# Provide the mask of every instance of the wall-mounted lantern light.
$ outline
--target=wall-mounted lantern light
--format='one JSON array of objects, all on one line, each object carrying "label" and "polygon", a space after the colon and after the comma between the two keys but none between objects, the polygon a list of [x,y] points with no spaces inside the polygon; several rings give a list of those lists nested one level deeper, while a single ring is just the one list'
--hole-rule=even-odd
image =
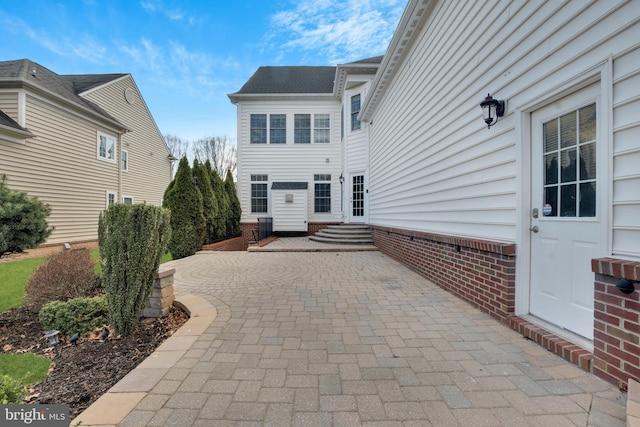
[{"label": "wall-mounted lantern light", "polygon": [[341,185],[344,183],[345,179],[342,173],[341,174],[339,178],[339,181]]},{"label": "wall-mounted lantern light", "polygon": [[505,111],[505,101],[493,99],[489,93],[488,95],[480,104],[483,114],[483,118],[488,127],[488,129],[498,121],[498,118],[503,116]]}]

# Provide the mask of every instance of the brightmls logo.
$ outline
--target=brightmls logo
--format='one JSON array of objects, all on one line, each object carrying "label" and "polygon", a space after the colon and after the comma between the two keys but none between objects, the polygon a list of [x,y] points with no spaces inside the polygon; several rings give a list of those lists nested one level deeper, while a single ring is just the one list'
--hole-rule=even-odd
[{"label": "brightmls logo", "polygon": [[25,404],[23,405],[0,405],[0,425],[5,426],[23,426],[27,425],[31,426],[62,427],[67,427],[69,422],[69,405],[41,405],[43,404],[31,405]]}]

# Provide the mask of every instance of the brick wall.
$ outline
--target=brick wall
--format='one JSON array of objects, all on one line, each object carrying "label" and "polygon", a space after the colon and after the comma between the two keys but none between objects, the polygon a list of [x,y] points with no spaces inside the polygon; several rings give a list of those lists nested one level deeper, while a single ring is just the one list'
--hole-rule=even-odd
[{"label": "brick wall", "polygon": [[214,243],[213,244],[203,245],[202,250],[219,251],[243,251],[247,249],[244,237],[240,236],[240,237],[233,238]]},{"label": "brick wall", "polygon": [[515,244],[509,244],[448,236],[383,227],[371,226],[373,238],[376,246],[384,253],[407,265],[435,283],[503,322],[508,323],[509,317],[515,312]]},{"label": "brick wall", "polygon": [[[592,259],[592,269],[595,275],[594,322],[594,355],[593,372],[598,376],[626,390],[630,378],[640,382],[640,262],[624,261],[610,258]],[[622,293],[615,285],[622,279],[630,280],[637,290],[629,294]]]}]

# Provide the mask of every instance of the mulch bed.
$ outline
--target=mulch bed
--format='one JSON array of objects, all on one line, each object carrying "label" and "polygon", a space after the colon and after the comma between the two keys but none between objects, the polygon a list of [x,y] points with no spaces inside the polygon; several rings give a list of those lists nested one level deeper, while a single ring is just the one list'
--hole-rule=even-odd
[{"label": "mulch bed", "polygon": [[70,418],[73,419],[89,406],[148,356],[167,338],[188,320],[187,314],[181,309],[173,307],[168,316],[157,319],[142,319],[131,336],[125,337],[111,337],[106,341],[102,342],[99,337],[101,329],[79,339],[76,346],[67,343],[68,337],[63,337],[59,346],[59,355],[57,356],[44,338],[45,331],[38,318],[38,314],[27,307],[23,307],[0,314],[0,348],[3,353],[24,353],[28,352],[48,358],[54,362],[46,379],[39,383],[31,386],[25,400],[29,403],[54,404],[70,404]]}]

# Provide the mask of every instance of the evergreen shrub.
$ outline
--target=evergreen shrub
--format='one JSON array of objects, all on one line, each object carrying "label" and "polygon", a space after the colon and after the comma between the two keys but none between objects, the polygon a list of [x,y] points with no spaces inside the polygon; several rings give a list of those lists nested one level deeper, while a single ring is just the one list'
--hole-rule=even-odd
[{"label": "evergreen shrub", "polygon": [[99,243],[102,261],[102,282],[107,300],[111,326],[115,328],[117,334],[130,335],[146,305],[156,277],[161,258],[166,253],[167,245],[171,238],[170,214],[168,210],[158,207],[141,204],[130,205],[122,204],[113,204],[99,217]]},{"label": "evergreen shrub", "polygon": [[39,313],[39,319],[43,326],[48,330],[58,330],[65,335],[71,335],[75,333],[83,335],[92,330],[109,323],[108,318],[108,308],[105,296],[98,296],[91,298],[76,298],[65,301],[53,301],[43,306]]},{"label": "evergreen shrub", "polygon": [[24,192],[9,189],[5,182],[7,176],[3,175],[0,178],[0,256],[12,253],[19,253],[44,243],[54,228],[48,226],[46,219],[50,213],[50,208],[35,197],[30,197]]}]

